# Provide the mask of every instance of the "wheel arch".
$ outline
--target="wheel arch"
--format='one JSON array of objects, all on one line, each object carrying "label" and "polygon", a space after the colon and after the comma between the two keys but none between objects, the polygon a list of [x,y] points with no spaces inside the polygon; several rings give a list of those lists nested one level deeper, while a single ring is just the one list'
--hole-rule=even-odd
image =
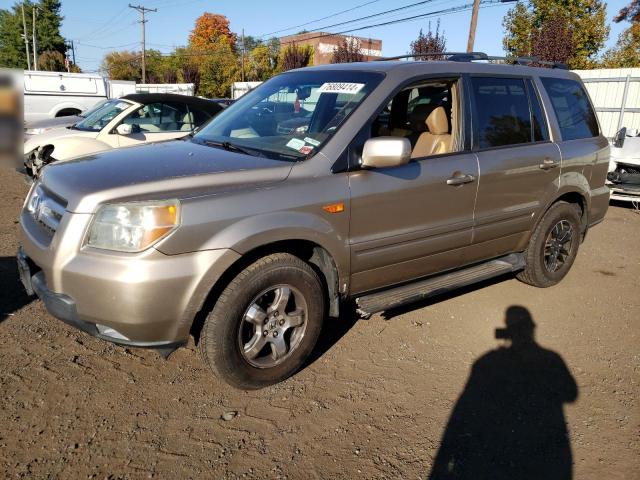
[{"label": "wheel arch", "polygon": [[[563,190],[559,190],[552,200],[547,204],[538,217],[532,228],[531,233],[533,233],[548,211],[552,206],[561,201],[578,205],[581,210],[580,218],[581,222],[582,235],[584,236],[588,227],[588,218],[589,204],[588,197],[582,190],[575,188],[568,188]],[[531,235],[530,234],[526,244],[528,244]]]},{"label": "wheel arch", "polygon": [[318,274],[323,284],[329,315],[336,318],[339,316],[340,299],[339,274],[335,259],[325,247],[311,240],[299,238],[274,241],[269,243],[257,246],[250,250],[245,252],[235,261],[219,276],[211,287],[205,299],[195,317],[191,328],[192,334],[197,338],[208,313],[213,307],[219,296],[229,283],[245,268],[259,259],[274,253],[289,253],[308,263]]}]

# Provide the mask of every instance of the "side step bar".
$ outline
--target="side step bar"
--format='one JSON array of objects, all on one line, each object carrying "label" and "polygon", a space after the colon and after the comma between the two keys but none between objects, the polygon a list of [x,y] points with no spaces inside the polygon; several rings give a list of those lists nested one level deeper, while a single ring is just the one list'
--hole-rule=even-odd
[{"label": "side step bar", "polygon": [[508,273],[518,271],[524,268],[525,264],[524,256],[520,254],[509,254],[507,256],[451,272],[439,275],[375,293],[356,298],[357,310],[359,314],[366,316],[419,301],[432,296]]}]

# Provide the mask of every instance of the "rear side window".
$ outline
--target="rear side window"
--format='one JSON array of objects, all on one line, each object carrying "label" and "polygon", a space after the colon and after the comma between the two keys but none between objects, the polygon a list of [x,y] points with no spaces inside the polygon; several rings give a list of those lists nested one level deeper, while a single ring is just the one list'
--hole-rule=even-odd
[{"label": "rear side window", "polygon": [[471,82],[475,100],[478,138],[477,147],[482,148],[487,148],[527,143],[532,141],[532,127],[529,100],[523,79],[510,78],[472,77]]},{"label": "rear side window", "polygon": [[590,104],[587,94],[581,85],[577,82],[573,80],[550,78],[542,78],[542,82],[549,96],[559,124],[562,137],[563,140],[571,140],[598,136],[599,130],[596,116]]}]

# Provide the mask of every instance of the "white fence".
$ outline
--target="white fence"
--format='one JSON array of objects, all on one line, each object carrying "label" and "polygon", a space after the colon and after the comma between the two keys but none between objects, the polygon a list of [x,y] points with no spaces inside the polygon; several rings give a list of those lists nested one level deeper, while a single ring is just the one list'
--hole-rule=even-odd
[{"label": "white fence", "polygon": [[613,137],[621,127],[640,129],[640,68],[624,68],[618,69],[579,70],[575,71],[583,80],[594,104],[605,137]]}]

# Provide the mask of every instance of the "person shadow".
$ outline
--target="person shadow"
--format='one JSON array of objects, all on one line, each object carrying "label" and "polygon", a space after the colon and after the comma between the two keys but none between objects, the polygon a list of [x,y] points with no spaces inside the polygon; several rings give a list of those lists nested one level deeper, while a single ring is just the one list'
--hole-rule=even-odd
[{"label": "person shadow", "polygon": [[521,306],[510,306],[506,312],[506,328],[496,329],[496,338],[504,340],[506,345],[486,353],[474,363],[467,383],[454,408],[444,432],[429,476],[430,480],[455,479],[525,480],[530,479],[563,480],[572,478],[572,452],[563,410],[563,404],[574,402],[578,396],[578,386],[560,355],[537,344],[534,334],[535,324],[529,311]]}]

